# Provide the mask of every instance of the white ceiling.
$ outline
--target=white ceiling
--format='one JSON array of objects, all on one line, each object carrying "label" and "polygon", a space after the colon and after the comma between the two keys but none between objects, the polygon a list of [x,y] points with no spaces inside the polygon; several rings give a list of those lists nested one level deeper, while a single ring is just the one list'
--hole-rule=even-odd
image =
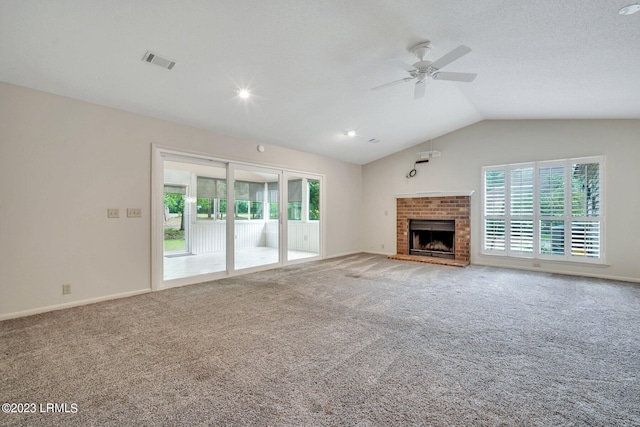
[{"label": "white ceiling", "polygon": [[[57,94],[269,144],[273,144],[362,164],[484,119],[595,118],[640,118],[640,14],[622,17],[617,11],[632,0],[433,0],[183,0],[0,0],[0,80]],[[406,72],[385,61],[396,57],[413,64],[408,48],[426,39],[434,43],[428,59],[434,60],[463,43],[473,51],[443,70],[478,73],[474,83],[429,82],[426,97],[414,101],[412,82],[372,92],[368,89],[407,76]],[[178,62],[172,72],[140,61],[148,49]],[[235,96],[239,86],[249,86],[254,96],[246,102]],[[343,133],[356,128],[360,136],[351,139]]]}]

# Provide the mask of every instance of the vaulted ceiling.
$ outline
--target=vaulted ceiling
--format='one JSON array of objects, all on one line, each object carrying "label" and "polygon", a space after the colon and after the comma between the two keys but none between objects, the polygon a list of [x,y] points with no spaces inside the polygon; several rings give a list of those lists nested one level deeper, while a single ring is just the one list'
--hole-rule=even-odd
[{"label": "vaulted ceiling", "polygon": [[[588,1],[582,0],[444,0],[321,0],[182,0],[1,0],[0,5],[0,81],[11,83],[230,135],[363,164],[484,119],[543,119],[640,118],[640,13],[624,17],[617,12],[631,0]],[[413,100],[414,81],[373,91],[369,89],[409,75],[388,60],[397,59],[411,64],[417,60],[407,50],[425,39],[432,42],[432,50],[426,59],[435,60],[460,45],[471,47],[471,52],[448,65],[444,70],[478,73],[471,84],[428,79],[425,97]],[[148,49],[177,63],[169,70],[141,61]],[[245,101],[236,95],[239,88],[248,88],[253,96]],[[344,134],[353,128],[358,132],[354,138]]]}]

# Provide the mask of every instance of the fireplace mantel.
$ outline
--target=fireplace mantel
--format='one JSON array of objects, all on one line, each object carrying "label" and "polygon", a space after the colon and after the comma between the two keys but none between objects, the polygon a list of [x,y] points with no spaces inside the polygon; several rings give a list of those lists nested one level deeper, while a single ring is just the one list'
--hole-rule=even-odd
[{"label": "fireplace mantel", "polygon": [[396,199],[411,198],[434,197],[444,197],[467,196],[471,196],[474,192],[474,190],[467,190],[463,191],[428,191],[412,193],[400,194],[396,194],[395,197]]}]

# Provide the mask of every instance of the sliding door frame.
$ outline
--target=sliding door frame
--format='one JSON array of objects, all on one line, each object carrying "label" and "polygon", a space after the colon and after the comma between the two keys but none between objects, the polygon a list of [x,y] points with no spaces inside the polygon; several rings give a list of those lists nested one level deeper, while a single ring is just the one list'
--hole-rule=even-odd
[{"label": "sliding door frame", "polygon": [[[282,257],[284,265],[288,265],[318,260],[324,258],[324,228],[323,223],[325,219],[324,202],[324,176],[305,172],[295,171],[285,169],[283,176],[283,184],[281,194],[281,205],[283,210],[282,233],[282,240],[287,243],[283,248]],[[289,229],[290,231],[287,207],[288,203],[288,182],[289,178],[300,178],[308,180],[316,180],[320,181],[320,192],[319,196],[320,212],[320,218],[318,221],[318,234],[319,246],[318,255],[316,256],[290,260],[288,257]],[[307,196],[307,200],[303,200],[303,221],[309,222],[309,205],[308,194],[303,190],[303,194]]]},{"label": "sliding door frame", "polygon": [[[280,266],[325,259],[325,228],[323,224],[326,219],[325,186],[324,175],[295,170],[275,165],[252,163],[218,158],[208,154],[152,144],[151,183],[151,290],[154,291],[214,280],[275,268]],[[165,281],[163,273],[164,245],[162,213],[164,209],[164,159],[221,167],[227,168],[227,194],[226,271],[199,275]],[[235,193],[234,195],[235,172],[235,170],[257,170],[277,174],[279,178],[279,259],[278,263],[235,270],[235,221],[233,213],[229,216],[229,207],[234,208]],[[297,260],[288,260],[288,253],[287,176],[297,176],[320,181],[319,254],[315,256]]]},{"label": "sliding door frame", "polygon": [[[241,274],[274,268],[283,265],[283,259],[282,248],[283,242],[282,237],[283,233],[282,210],[282,191],[278,192],[280,201],[279,205],[278,232],[278,261],[275,263],[261,265],[253,267],[237,268],[235,264],[236,247],[235,210],[235,191],[236,171],[241,171],[274,174],[278,177],[279,188],[282,186],[283,178],[283,170],[276,168],[252,165],[236,162],[230,162],[227,171],[227,271],[232,275]],[[230,205],[234,210],[234,214],[230,216],[229,211]],[[263,219],[267,221],[268,217]]]}]

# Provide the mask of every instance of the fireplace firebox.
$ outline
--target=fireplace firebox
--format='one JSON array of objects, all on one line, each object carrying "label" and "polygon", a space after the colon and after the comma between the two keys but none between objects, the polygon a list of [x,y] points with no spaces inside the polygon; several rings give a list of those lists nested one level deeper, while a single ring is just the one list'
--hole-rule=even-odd
[{"label": "fireplace firebox", "polygon": [[412,219],[409,222],[409,237],[408,241],[409,247],[409,254],[414,255],[437,257],[455,259],[455,220],[434,220]]}]

